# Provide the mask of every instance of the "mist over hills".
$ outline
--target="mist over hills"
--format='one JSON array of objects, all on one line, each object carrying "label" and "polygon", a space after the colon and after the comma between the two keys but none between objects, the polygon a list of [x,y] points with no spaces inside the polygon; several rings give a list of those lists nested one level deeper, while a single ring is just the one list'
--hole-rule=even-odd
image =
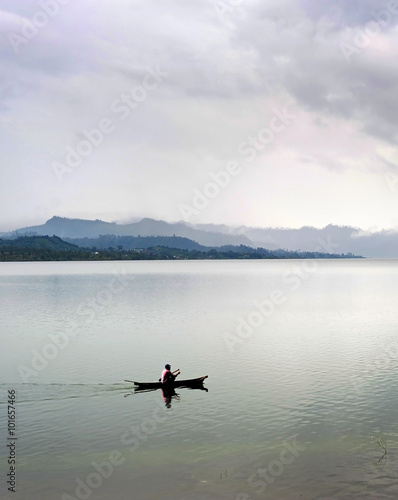
[{"label": "mist over hills", "polygon": [[96,238],[65,238],[66,241],[83,248],[109,249],[109,248],[129,250],[146,249],[159,246],[183,250],[188,250],[207,251],[215,247],[208,247],[200,244],[188,238],[176,236],[129,236],[107,235],[102,235]]},{"label": "mist over hills", "polygon": [[[294,251],[306,251],[310,252],[319,251],[330,253],[351,253],[367,257],[380,258],[398,258],[398,231],[384,231],[372,233],[365,233],[361,229],[345,226],[329,225],[321,229],[305,226],[299,229],[277,228],[256,228],[244,226],[234,227],[224,225],[208,224],[191,224],[183,222],[171,223],[160,220],[145,218],[139,221],[126,224],[121,224],[96,220],[72,219],[54,216],[42,225],[26,227],[7,233],[0,234],[4,238],[13,238],[23,235],[39,235],[58,236],[81,245],[83,237],[89,239],[91,245],[94,239],[104,235],[143,237],[173,237],[186,238],[195,242],[199,245],[210,247],[219,247],[229,245],[243,245],[254,248],[261,247],[272,250],[283,249]],[[151,239],[153,244],[162,245],[161,240]]]},{"label": "mist over hills", "polygon": [[230,235],[193,228],[183,223],[169,223],[152,219],[145,218],[137,222],[126,224],[121,224],[106,222],[99,220],[70,219],[54,216],[43,225],[27,227],[19,229],[11,233],[18,235],[30,234],[45,235],[56,235],[63,239],[86,238],[96,238],[102,235],[129,236],[178,236],[191,239],[204,246],[241,245],[253,246],[251,240],[242,235]]},{"label": "mist over hills", "polygon": [[272,250],[280,248],[290,250],[313,251],[321,244],[324,251],[343,253],[350,253],[372,258],[398,258],[398,230],[387,230],[371,233],[365,232],[358,228],[347,226],[339,226],[331,224],[320,229],[308,226],[304,226],[298,229],[280,228],[257,228],[242,226],[233,228],[222,225],[213,225],[209,224],[197,226],[203,230],[207,229],[228,234],[241,234],[248,238],[255,247],[261,246]]}]

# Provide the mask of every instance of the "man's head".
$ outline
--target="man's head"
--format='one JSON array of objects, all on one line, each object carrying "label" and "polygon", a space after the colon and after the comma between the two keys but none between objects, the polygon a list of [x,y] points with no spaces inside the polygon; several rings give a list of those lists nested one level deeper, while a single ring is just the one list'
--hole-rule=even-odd
[{"label": "man's head", "polygon": [[166,364],[165,367],[165,369],[170,370],[171,366],[170,364]]}]

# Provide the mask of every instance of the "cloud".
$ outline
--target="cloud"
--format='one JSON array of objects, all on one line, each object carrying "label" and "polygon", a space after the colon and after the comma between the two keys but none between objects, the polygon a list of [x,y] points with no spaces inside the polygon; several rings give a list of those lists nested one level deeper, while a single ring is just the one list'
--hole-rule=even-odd
[{"label": "cloud", "polygon": [[[41,222],[55,214],[90,216],[100,213],[150,216],[179,219],[178,204],[188,202],[194,189],[200,189],[209,180],[209,172],[223,169],[231,159],[243,165],[242,173],[200,216],[202,221],[261,225],[266,212],[266,225],[324,225],[331,223],[395,225],[391,207],[396,207],[397,197],[383,176],[398,163],[395,97],[397,93],[397,15],[393,14],[360,49],[355,38],[389,6],[373,1],[298,0],[226,2],[228,9],[221,13],[218,1],[194,2],[144,0],[108,2],[68,2],[16,53],[6,34],[21,33],[22,26],[33,19],[41,4],[4,0],[0,13],[1,51],[3,65],[0,70],[1,184],[3,189],[0,226],[8,225],[10,210],[17,221],[29,215]],[[51,165],[65,161],[67,147],[75,148],[104,119],[111,120],[115,129],[60,183]],[[277,110],[286,107],[298,117],[250,163],[237,151],[240,144],[258,135]],[[121,120],[114,103],[135,91],[149,72],[158,68],[168,76]],[[311,190],[317,191],[316,184],[320,186],[316,196],[329,202],[317,205],[317,215],[308,197]],[[377,213],[365,206],[363,199],[380,200]],[[281,172],[290,172],[296,187],[287,185]],[[343,49],[344,42],[355,47],[348,61]],[[364,211],[362,215],[351,210],[355,199]],[[339,190],[346,198],[336,205]],[[19,202],[9,192],[18,193]],[[280,200],[286,200],[282,212]]]},{"label": "cloud", "polygon": [[[380,12],[380,4],[376,2],[363,2],[359,8],[356,2],[306,2],[299,2],[309,17],[305,17],[299,9],[293,9],[282,17],[277,17],[274,10],[259,7],[240,24],[236,39],[256,53],[261,62],[258,66],[266,69],[272,80],[284,88],[307,109],[336,116],[344,120],[356,120],[359,127],[367,133],[391,142],[396,140],[397,127],[395,117],[395,110],[391,103],[397,91],[398,69],[393,63],[396,57],[397,43],[397,33],[394,29],[398,21],[398,15],[391,14],[391,20],[386,27],[380,26],[380,34],[373,38],[369,38],[369,45],[363,48],[355,47],[356,33],[352,28],[371,21],[375,22],[372,12]],[[342,43],[350,43],[357,50],[348,63],[342,50]],[[332,16],[328,25],[328,10],[332,8]]]}]

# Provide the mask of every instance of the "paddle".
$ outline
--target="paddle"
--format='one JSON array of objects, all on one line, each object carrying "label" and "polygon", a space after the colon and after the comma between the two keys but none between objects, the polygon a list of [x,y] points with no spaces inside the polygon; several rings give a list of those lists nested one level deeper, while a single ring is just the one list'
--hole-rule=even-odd
[{"label": "paddle", "polygon": [[[170,373],[175,374],[177,372],[181,373],[180,370],[181,369],[178,369]],[[161,382],[161,378],[160,377],[158,381]]]},{"label": "paddle", "polygon": [[[136,382],[131,380],[124,379],[125,382],[127,382],[136,384]],[[172,372],[174,374],[177,372],[181,373],[180,370],[181,369],[178,369]],[[161,382],[161,379],[159,379],[159,382]]]}]

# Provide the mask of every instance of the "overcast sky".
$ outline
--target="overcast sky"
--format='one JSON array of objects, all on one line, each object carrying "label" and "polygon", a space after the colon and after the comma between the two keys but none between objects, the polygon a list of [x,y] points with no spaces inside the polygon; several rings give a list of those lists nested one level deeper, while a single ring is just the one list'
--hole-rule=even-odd
[{"label": "overcast sky", "polygon": [[377,230],[398,227],[398,63],[398,3],[367,0],[116,0],[110,1],[80,0],[0,0],[1,56],[0,232],[43,222],[55,215],[123,222],[146,216],[171,221],[210,222],[234,225],[299,227],[306,225],[321,227],[331,223]]}]

